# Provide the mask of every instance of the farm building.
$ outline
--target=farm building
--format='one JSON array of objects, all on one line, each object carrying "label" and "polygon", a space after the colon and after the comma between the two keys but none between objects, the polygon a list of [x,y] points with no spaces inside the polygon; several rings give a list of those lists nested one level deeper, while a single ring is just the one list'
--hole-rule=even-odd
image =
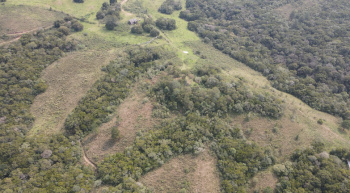
[{"label": "farm building", "polygon": [[134,19],[130,19],[128,22],[129,25],[133,25],[137,24],[139,20],[135,18]]}]

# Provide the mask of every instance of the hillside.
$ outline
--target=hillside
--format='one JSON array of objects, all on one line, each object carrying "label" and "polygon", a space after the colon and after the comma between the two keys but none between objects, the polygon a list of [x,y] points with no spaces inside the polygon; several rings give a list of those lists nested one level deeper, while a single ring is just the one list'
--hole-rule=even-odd
[{"label": "hillside", "polygon": [[[9,1],[0,4],[0,108],[0,192],[274,192],[349,192],[350,185],[346,183],[350,175],[345,161],[350,160],[348,121],[347,55],[348,35],[346,11],[322,15],[331,7],[340,10],[348,4],[344,1],[271,1],[181,0],[125,0],[121,2],[96,0],[76,3],[70,0],[21,0]],[[128,21],[137,17],[138,24],[129,26]],[[321,34],[325,41],[311,43]],[[324,33],[309,32],[320,28]],[[317,19],[319,13],[326,22]],[[306,75],[300,71],[310,68]],[[310,44],[305,45],[304,34]],[[291,38],[289,33],[299,34]],[[330,28],[325,25],[334,22]],[[333,44],[333,49],[325,49]]]}]

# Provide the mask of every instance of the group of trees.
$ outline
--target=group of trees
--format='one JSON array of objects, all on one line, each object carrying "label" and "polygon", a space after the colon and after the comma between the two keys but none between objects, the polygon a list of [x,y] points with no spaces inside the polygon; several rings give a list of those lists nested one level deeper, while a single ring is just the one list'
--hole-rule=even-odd
[{"label": "group of trees", "polygon": [[142,34],[143,32],[150,33],[150,36],[155,37],[159,36],[160,32],[159,31],[155,26],[155,24],[152,18],[144,18],[144,20],[142,24],[141,25],[137,25],[132,27],[131,32],[137,34]]},{"label": "group of trees", "polygon": [[172,19],[161,17],[156,20],[156,25],[159,29],[164,30],[172,30],[176,29],[176,20],[174,19]]},{"label": "group of trees", "polygon": [[227,81],[219,74],[220,69],[207,65],[205,66],[201,66],[193,72],[196,76],[193,79],[195,86],[189,85],[185,79],[175,80],[170,76],[165,77],[165,79],[158,82],[152,91],[159,102],[166,105],[171,110],[175,110],[183,112],[197,112],[204,116],[217,116],[221,117],[231,113],[257,112],[263,116],[268,116],[274,118],[280,118],[283,114],[283,109],[281,100],[271,95],[254,92],[244,86],[244,82]]},{"label": "group of trees", "polygon": [[117,25],[118,20],[120,19],[121,5],[119,2],[118,4],[116,0],[110,0],[110,2],[109,3],[105,2],[102,5],[101,9],[96,14],[96,18],[99,20],[103,20],[103,21],[105,24],[106,29],[111,30],[113,30]]},{"label": "group of trees", "polygon": [[278,164],[273,167],[275,173],[279,178],[279,182],[276,187],[276,193],[289,192],[334,192],[345,193],[350,191],[350,183],[348,183],[350,179],[350,171],[346,161],[350,159],[350,155],[349,150],[343,149],[335,149],[329,153],[323,150],[323,143],[316,143],[313,148],[310,148],[302,151],[300,150],[296,151],[292,156],[291,161],[288,161],[284,164]]},{"label": "group of trees", "polygon": [[78,31],[82,31],[84,28],[84,26],[76,19],[70,16],[67,16],[63,19],[65,20],[58,20],[54,22],[54,27],[57,28],[58,28],[58,30],[66,35],[68,35],[69,34],[71,30],[78,32]]},{"label": "group of trees", "polygon": [[35,136],[26,138],[26,134],[33,124],[34,119],[30,113],[29,109],[36,95],[44,92],[47,86],[44,81],[39,78],[43,69],[61,57],[65,52],[75,50],[77,43],[72,39],[68,41],[66,30],[71,31],[72,25],[65,24],[69,21],[60,22],[60,27],[45,31],[39,31],[34,34],[23,35],[18,42],[13,43],[5,47],[0,47],[0,192],[69,192],[90,191],[95,177],[92,171],[79,163],[81,156],[81,150],[76,138],[63,136],[64,135],[43,136],[39,133]]},{"label": "group of trees", "polygon": [[165,0],[159,8],[158,10],[160,13],[169,14],[169,15],[173,13],[174,10],[178,10],[177,11],[182,9],[182,5],[181,0]]},{"label": "group of trees", "polygon": [[[244,93],[248,98],[240,94],[241,90],[245,90],[239,83],[229,82],[224,82],[220,75],[220,69],[208,66],[201,67],[193,72],[197,76],[193,79],[198,82],[198,86],[190,86],[185,79],[179,80],[174,80],[178,77],[186,76],[186,72],[182,72],[175,66],[171,66],[166,69],[167,75],[164,75],[152,89],[149,96],[156,99],[163,106],[163,110],[168,108],[179,116],[174,119],[172,118],[164,120],[160,127],[154,130],[140,132],[132,146],[125,149],[124,153],[119,153],[105,158],[99,165],[99,176],[105,184],[116,185],[118,190],[125,188],[125,184],[138,180],[141,176],[154,169],[161,166],[168,160],[180,154],[199,154],[209,146],[217,157],[223,192],[244,192],[247,184],[252,177],[260,170],[262,170],[274,164],[275,160],[273,156],[268,152],[263,150],[256,145],[245,140],[240,129],[230,126],[224,118],[229,112],[227,102],[233,102],[231,96],[236,100],[245,104],[249,102],[254,96]],[[252,109],[241,109],[238,113],[252,111]],[[227,95],[227,90],[233,89],[231,95]],[[203,109],[203,102],[210,105],[204,105],[206,109]],[[216,78],[211,82],[210,78]],[[223,104],[218,103],[223,100]],[[207,107],[213,105],[211,109]]]},{"label": "group of trees", "polygon": [[[318,2],[315,6],[309,7],[300,0],[289,1],[285,0],[262,1],[252,0],[241,2],[236,2],[212,0],[186,0],[186,6],[187,10],[180,13],[180,17],[189,21],[188,28],[196,32],[207,43],[265,75],[271,81],[273,86],[283,91],[290,93],[299,98],[317,110],[321,110],[335,115],[339,115],[345,119],[350,118],[350,103],[348,93],[350,89],[349,59],[350,42],[348,38],[349,32],[349,11],[350,2],[345,0],[332,1],[328,0]],[[277,11],[282,7],[286,5],[299,8],[292,12],[289,17],[285,18]]]}]

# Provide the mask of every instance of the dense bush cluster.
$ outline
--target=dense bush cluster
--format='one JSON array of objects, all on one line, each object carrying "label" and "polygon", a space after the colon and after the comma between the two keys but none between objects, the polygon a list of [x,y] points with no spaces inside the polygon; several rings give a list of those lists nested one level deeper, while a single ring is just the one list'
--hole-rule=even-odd
[{"label": "dense bush cluster", "polygon": [[181,0],[165,0],[159,8],[158,11],[161,13],[168,14],[172,14],[174,10],[180,10],[182,9],[182,5]]},{"label": "dense bush cluster", "polygon": [[159,36],[160,32],[159,31],[155,26],[155,22],[151,19],[153,18],[144,18],[144,20],[141,25],[136,25],[132,27],[131,32],[137,34],[142,34],[143,32],[150,33],[150,36],[155,37]]},{"label": "dense bush cluster", "polygon": [[283,110],[281,101],[273,96],[266,94],[256,93],[251,91],[245,87],[242,81],[237,82],[233,81],[225,81],[223,77],[219,74],[219,69],[206,65],[208,66],[200,66],[198,69],[194,70],[195,77],[193,79],[193,83],[191,86],[185,79],[175,80],[172,76],[168,76],[159,82],[153,89],[153,93],[159,102],[166,105],[170,110],[176,110],[182,112],[197,112],[202,115],[217,116],[222,117],[229,113],[255,112],[267,117],[278,118],[283,115]]},{"label": "dense bush cluster", "polygon": [[[294,95],[316,109],[341,116],[346,119],[350,117],[350,103],[348,93],[350,89],[349,79],[350,47],[349,34],[350,2],[345,0],[332,1],[328,0],[318,2],[310,8],[300,0],[279,0],[267,1],[253,0],[238,2],[211,0],[186,0],[186,6],[187,10],[180,13],[180,17],[190,21],[187,28],[196,32],[203,38],[204,42],[211,44],[216,48],[262,73],[270,79],[274,87]],[[288,18],[282,17],[278,10],[287,5],[297,7]]]},{"label": "dense bush cluster", "polygon": [[68,16],[63,19],[65,20],[58,20],[54,22],[54,27],[60,29],[58,30],[66,35],[68,35],[69,34],[71,30],[78,32],[78,31],[82,31],[84,28],[84,26],[76,19],[70,16]]},{"label": "dense bush cluster", "polygon": [[345,161],[350,159],[349,150],[341,149],[337,149],[330,152],[330,154],[326,152],[321,148],[313,148],[295,152],[292,156],[291,162],[287,162],[284,164],[278,164],[274,166],[274,172],[280,178],[276,188],[276,192],[335,192],[344,193],[350,191],[350,170]]},{"label": "dense bush cluster", "polygon": [[176,29],[176,21],[174,19],[170,19],[161,17],[156,20],[156,25],[159,29],[164,30],[172,30]]},{"label": "dense bush cluster", "polygon": [[187,153],[198,154],[205,150],[205,143],[210,143],[210,145],[218,157],[219,161],[219,168],[223,181],[222,185],[223,191],[229,192],[240,191],[244,190],[248,181],[256,172],[267,167],[273,163],[273,158],[266,154],[254,144],[247,143],[242,137],[240,130],[233,128],[217,117],[210,119],[192,113],[188,114],[188,115],[164,122],[160,128],[149,132],[140,132],[133,145],[125,150],[122,154],[118,153],[112,156],[105,158],[99,166],[99,177],[107,184],[117,185],[121,183],[125,184],[125,179],[131,178],[136,180],[146,173],[162,165],[168,160],[180,154]]},{"label": "dense bush cluster", "polygon": [[28,110],[33,101],[35,96],[45,91],[47,86],[44,81],[39,79],[41,73],[43,69],[61,57],[65,52],[74,50],[76,46],[76,41],[66,41],[66,30],[70,31],[69,26],[59,26],[59,28],[45,32],[41,31],[37,32],[33,35],[23,35],[18,42],[11,44],[7,47],[0,47],[0,192],[61,192],[90,191],[94,176],[92,172],[78,163],[82,154],[80,148],[75,138],[68,138],[62,135],[53,136],[51,137],[43,136],[39,133],[37,137],[26,137],[26,133],[30,129],[34,119]]},{"label": "dense bush cluster", "polygon": [[66,119],[64,126],[67,131],[72,134],[85,134],[91,131],[98,126],[109,120],[109,116],[114,112],[116,106],[120,104],[127,95],[131,85],[142,73],[147,72],[148,69],[155,65],[154,61],[160,59],[162,51],[156,48],[144,49],[140,49],[134,48],[128,52],[128,58],[123,58],[123,61],[113,62],[103,69],[108,74],[96,82],[93,87],[81,101],[71,114]]},{"label": "dense bush cluster", "polygon": [[[184,75],[176,66],[171,66],[166,69],[168,74],[163,76],[151,90],[150,95],[156,98],[159,103],[154,110],[158,116],[165,112],[169,112],[168,108],[175,110],[179,113],[178,117],[174,119],[166,119],[159,128],[145,132],[139,132],[134,143],[131,147],[125,149],[124,153],[118,153],[112,156],[105,158],[99,166],[99,177],[105,183],[118,186],[123,188],[126,181],[132,179],[136,180],[148,172],[162,165],[170,159],[178,155],[186,153],[199,154],[208,147],[214,151],[218,159],[218,166],[222,180],[222,191],[227,192],[244,191],[249,180],[260,170],[267,168],[274,163],[274,159],[269,152],[264,152],[256,145],[245,140],[240,129],[230,126],[223,118],[228,112],[228,104],[222,105],[217,101],[228,101],[233,102],[232,98],[219,90],[226,83],[220,77],[219,69],[207,66],[203,66],[193,72],[198,75],[194,80],[204,79],[196,86],[190,86],[185,80],[175,80]],[[250,99],[242,96],[239,90],[246,90],[241,86],[233,86],[236,90],[232,90],[231,94],[235,100],[248,103]],[[219,78],[221,81],[205,81],[211,77]],[[252,109],[242,109],[238,113],[252,111]],[[280,116],[283,112],[279,112],[271,117]],[[201,98],[197,98],[197,93],[200,93]]]},{"label": "dense bush cluster", "polygon": [[121,4],[116,2],[117,1],[110,1],[110,3],[104,2],[102,5],[101,9],[96,14],[96,19],[101,20],[106,24],[106,28],[109,30],[112,30],[117,26],[117,22],[120,18],[121,6]]}]

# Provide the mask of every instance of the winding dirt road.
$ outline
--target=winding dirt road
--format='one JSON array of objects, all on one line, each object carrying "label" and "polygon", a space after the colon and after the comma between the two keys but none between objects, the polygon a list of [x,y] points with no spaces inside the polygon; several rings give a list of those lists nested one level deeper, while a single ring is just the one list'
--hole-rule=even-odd
[{"label": "winding dirt road", "polygon": [[80,140],[79,139],[79,143],[82,149],[83,153],[83,158],[87,165],[89,165],[93,167],[95,171],[97,169],[97,165],[90,161],[88,157],[87,157],[83,146],[82,145]]}]

